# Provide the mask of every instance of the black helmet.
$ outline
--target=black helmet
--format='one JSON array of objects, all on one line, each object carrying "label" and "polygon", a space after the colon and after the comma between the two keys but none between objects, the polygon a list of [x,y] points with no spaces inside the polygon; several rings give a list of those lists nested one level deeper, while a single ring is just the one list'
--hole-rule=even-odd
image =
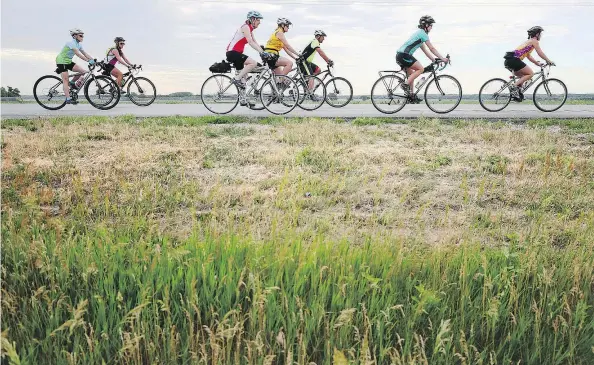
[{"label": "black helmet", "polygon": [[114,40],[115,43],[121,42],[126,40],[122,37],[116,37]]},{"label": "black helmet", "polygon": [[529,37],[532,37],[539,34],[540,33],[544,31],[544,29],[540,26],[534,26],[527,30]]},{"label": "black helmet", "polygon": [[435,22],[434,18],[428,15],[424,15],[426,16],[422,16],[419,21],[419,28],[424,28],[431,25],[435,23]]}]

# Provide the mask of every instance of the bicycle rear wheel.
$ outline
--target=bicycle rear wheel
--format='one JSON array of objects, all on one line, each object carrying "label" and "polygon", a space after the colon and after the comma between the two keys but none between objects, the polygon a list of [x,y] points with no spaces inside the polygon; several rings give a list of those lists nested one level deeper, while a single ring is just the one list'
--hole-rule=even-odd
[{"label": "bicycle rear wheel", "polygon": [[353,90],[352,86],[348,80],[344,78],[340,77],[334,77],[326,82],[325,86],[326,88],[326,103],[331,106],[338,108],[346,106],[352,100],[353,94]]},{"label": "bicycle rear wheel", "polygon": [[237,86],[232,83],[232,78],[222,74],[216,74],[209,77],[203,84],[201,90],[201,100],[206,108],[213,113],[218,114],[226,114],[235,109],[239,102],[239,91]]},{"label": "bicycle rear wheel", "polygon": [[266,80],[260,92],[261,101],[265,108],[270,112],[277,115],[281,115],[286,114],[293,110],[297,105],[299,101],[299,90],[295,81],[288,77],[283,75],[276,75]]},{"label": "bicycle rear wheel", "polygon": [[93,107],[103,110],[107,110],[116,106],[120,99],[120,92],[119,88],[111,78],[106,76],[96,76],[89,78],[84,87],[84,91],[85,97]]},{"label": "bicycle rear wheel", "polygon": [[142,77],[136,77],[129,82],[127,89],[127,94],[130,100],[135,104],[139,106],[149,106],[155,101],[156,97],[156,89],[153,83],[149,79]]},{"label": "bicycle rear wheel", "polygon": [[33,91],[34,97],[38,104],[44,108],[50,110],[57,110],[63,108],[66,102],[66,96],[63,91],[62,79],[56,76],[51,75],[47,75],[40,78],[35,82]]},{"label": "bicycle rear wheel", "polygon": [[444,114],[453,111],[459,104],[462,98],[462,88],[459,82],[454,77],[447,75],[440,75],[430,81],[425,90],[424,96],[426,104],[434,113]]},{"label": "bicycle rear wheel", "polygon": [[500,78],[496,78],[488,81],[482,86],[479,92],[479,103],[484,109],[490,112],[497,112],[503,110],[511,102],[511,94],[508,86],[508,82]]},{"label": "bicycle rear wheel", "polygon": [[563,106],[567,99],[567,89],[565,85],[561,80],[555,79],[547,79],[538,84],[533,95],[533,100],[536,107],[543,112],[551,112],[557,110]]},{"label": "bicycle rear wheel", "polygon": [[325,102],[326,94],[326,90],[322,80],[315,76],[304,76],[304,78],[297,81],[297,83],[299,90],[299,107],[305,110],[312,111],[317,109]]},{"label": "bicycle rear wheel", "polygon": [[402,86],[404,80],[399,76],[391,74],[393,75],[385,75],[379,78],[373,85],[371,93],[371,101],[375,108],[379,111],[386,114],[392,114],[401,110],[407,104],[407,96]]}]

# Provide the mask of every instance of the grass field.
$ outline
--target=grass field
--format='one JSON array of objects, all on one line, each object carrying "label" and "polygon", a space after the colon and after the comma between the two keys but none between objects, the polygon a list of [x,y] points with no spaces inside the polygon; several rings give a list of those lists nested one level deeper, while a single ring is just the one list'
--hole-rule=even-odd
[{"label": "grass field", "polygon": [[27,364],[215,364],[594,364],[594,120],[533,120],[520,124],[457,120],[359,118],[347,123],[341,120],[221,117],[120,118],[63,118],[2,121],[2,363]]}]

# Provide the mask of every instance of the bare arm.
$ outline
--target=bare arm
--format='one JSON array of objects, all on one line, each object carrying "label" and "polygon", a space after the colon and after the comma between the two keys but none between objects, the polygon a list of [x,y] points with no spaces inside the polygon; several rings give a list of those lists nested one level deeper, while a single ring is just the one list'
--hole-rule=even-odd
[{"label": "bare arm", "polygon": [[436,49],[429,40],[425,42],[425,44],[429,49],[436,57],[441,59],[445,59]]},{"label": "bare arm", "polygon": [[551,64],[553,63],[544,53],[540,47],[539,43],[536,39],[533,44],[536,51],[538,55],[548,63]]},{"label": "bare arm", "polygon": [[317,48],[316,50],[321,57],[328,63],[331,61],[325,53],[321,48]]},{"label": "bare arm", "polygon": [[84,51],[79,51],[79,50],[74,48],[73,50],[74,54],[80,58],[85,61],[88,61],[92,59],[92,57]]},{"label": "bare arm", "polygon": [[129,63],[123,59],[120,53],[117,49],[113,49],[111,52],[119,62],[123,64],[124,66],[129,67],[130,67]]},{"label": "bare arm", "polygon": [[123,54],[122,57],[126,62],[128,65],[132,65],[132,64],[127,58],[127,56],[126,58]]},{"label": "bare arm", "polygon": [[251,47],[259,53],[265,52],[255,40],[252,35],[247,24],[246,24],[241,27],[242,31],[242,32],[248,43]]},{"label": "bare arm", "polygon": [[421,48],[424,53],[432,62],[435,61],[435,57],[430,53],[426,45],[424,44],[422,44]]},{"label": "bare arm", "polygon": [[289,45],[287,40],[283,32],[279,31],[277,33],[277,37],[280,39],[283,44],[283,48],[287,53],[290,56],[295,59],[298,58],[299,52],[296,51]]},{"label": "bare arm", "polygon": [[527,55],[527,58],[534,64],[538,66],[539,66],[542,64],[538,61],[533,57],[531,55]]}]

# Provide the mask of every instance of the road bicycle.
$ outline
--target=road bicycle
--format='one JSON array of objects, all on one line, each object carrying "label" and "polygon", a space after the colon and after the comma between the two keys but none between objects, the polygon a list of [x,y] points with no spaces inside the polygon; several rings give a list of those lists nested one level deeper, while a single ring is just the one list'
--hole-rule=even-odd
[{"label": "road bicycle", "polygon": [[[327,65],[327,69],[315,76],[319,77],[325,83],[324,85],[326,89],[326,103],[331,106],[338,108],[346,106],[352,100],[353,94],[353,89],[351,83],[346,79],[342,77],[337,77],[333,76],[330,65]],[[329,77],[329,80],[325,80]]]},{"label": "road bicycle", "polygon": [[392,114],[401,110],[407,103],[411,103],[426,84],[424,95],[425,102],[429,109],[436,113],[443,114],[453,111],[459,104],[462,98],[462,88],[457,79],[452,76],[438,73],[442,71],[450,63],[448,54],[445,60],[436,60],[424,69],[423,74],[430,73],[427,77],[419,79],[410,97],[403,86],[408,78],[405,67],[398,71],[379,71],[380,78],[374,83],[371,93],[371,99],[372,103],[377,110],[383,113]]},{"label": "road bicycle", "polygon": [[[89,65],[89,72],[83,73],[74,73],[69,76],[69,80],[77,76],[83,77],[80,88],[70,87],[70,96],[73,101],[78,101],[78,94],[83,88],[85,97],[90,104],[96,108],[103,110],[107,110],[113,108],[118,102],[120,98],[120,93],[119,89],[113,80],[106,76],[93,74],[93,71],[99,66],[96,61],[94,65]],[[64,107],[66,103],[66,96],[63,91],[62,78],[54,75],[47,75],[39,78],[35,83],[33,89],[33,95],[38,104],[49,110],[58,110]]]},{"label": "road bicycle", "polygon": [[[540,65],[540,71],[534,74],[530,80],[525,82],[519,90],[522,94],[541,79],[534,90],[532,98],[535,106],[540,110],[544,112],[550,112],[555,111],[562,107],[567,99],[567,90],[566,86],[561,80],[547,77],[549,76],[551,64]],[[495,112],[500,111],[507,107],[512,100],[512,87],[516,82],[518,77],[514,75],[511,69],[513,75],[509,77],[509,81],[499,78],[495,78],[488,81],[480,88],[479,95],[479,102],[484,109],[491,112]],[[519,99],[515,101],[521,101],[524,99]]]},{"label": "road bicycle", "polygon": [[297,84],[299,91],[299,97],[298,106],[305,110],[312,111],[318,109],[325,102],[326,96],[326,89],[323,82],[319,77],[312,75],[305,75],[299,66],[305,60],[301,59],[297,59],[296,62],[297,66],[290,71],[289,75]]},{"label": "road bicycle", "polygon": [[258,67],[251,72],[246,82],[245,88],[240,88],[233,83],[233,79],[223,73],[216,73],[206,79],[201,88],[201,100],[205,107],[210,111],[216,114],[226,114],[234,110],[240,102],[253,110],[267,109],[271,113],[279,115],[287,114],[295,108],[299,101],[299,89],[297,83],[288,76],[274,74],[268,65]]},{"label": "road bicycle", "polygon": [[[128,72],[124,73],[123,76],[121,89],[124,90],[127,84],[127,87],[125,95],[136,105],[141,106],[149,106],[155,101],[157,93],[156,88],[152,81],[144,77],[137,77],[138,73],[142,70],[142,65],[133,65],[133,67],[128,68]],[[105,65],[103,61],[99,63],[103,70],[103,75],[111,77],[115,82],[115,79],[104,69]]]}]

